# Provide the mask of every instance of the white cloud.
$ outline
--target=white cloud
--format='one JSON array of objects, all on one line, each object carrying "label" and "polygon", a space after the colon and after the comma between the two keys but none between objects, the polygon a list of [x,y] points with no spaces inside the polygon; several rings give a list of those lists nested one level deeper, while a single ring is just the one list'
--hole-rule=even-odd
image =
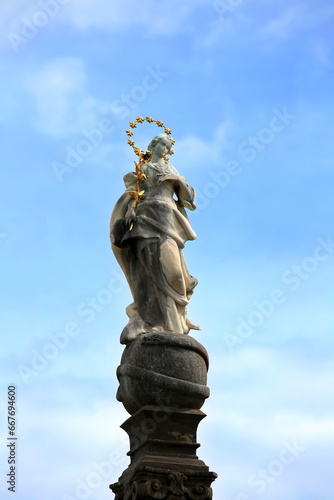
[{"label": "white cloud", "polygon": [[318,39],[313,42],[312,47],[312,51],[316,62],[326,69],[328,69],[332,68],[332,64],[330,51],[328,45],[326,44],[324,40]]},{"label": "white cloud", "polygon": [[[314,2],[308,0],[291,2],[282,0],[277,6],[268,4],[268,0],[258,0],[252,3],[244,1],[238,3],[235,7],[225,8],[230,2],[221,1],[221,14],[213,20],[206,35],[198,40],[198,46],[205,48],[210,48],[216,46],[221,50],[222,45],[228,47],[231,39],[235,43],[240,40],[243,44],[260,44],[262,49],[267,50],[271,48],[271,42],[280,43],[299,33],[304,30],[311,30],[318,27],[321,23],[329,20],[334,14],[334,7],[327,3],[314,6]],[[315,49],[323,63],[328,64],[327,56],[322,47]]]},{"label": "white cloud", "polygon": [[[311,442],[316,443],[333,441],[334,435],[334,417],[321,417],[317,418],[311,415],[306,415],[300,412],[296,412],[292,413],[287,411],[286,413],[280,413],[276,415],[274,424],[276,429],[285,434],[292,435],[297,433],[302,438],[303,442],[307,443]],[[328,377],[326,384],[327,388],[330,389],[330,385]],[[318,389],[314,388],[315,392]],[[319,389],[321,390],[321,385]]]},{"label": "white cloud", "polygon": [[288,7],[279,17],[272,20],[264,27],[262,28],[262,32],[269,35],[278,37],[285,38],[289,35],[295,24],[300,18],[303,10],[301,5],[294,5]]},{"label": "white cloud", "polygon": [[315,9],[314,3],[309,1],[305,1],[303,2],[297,2],[293,5],[289,5],[286,9],[282,9],[281,14],[276,18],[269,21],[260,31],[263,34],[282,39],[287,38],[294,34],[301,29],[308,29],[319,25],[319,23],[329,19],[334,15],[334,7],[331,5],[323,5],[319,4]]},{"label": "white cloud", "polygon": [[[211,365],[209,376],[209,385],[211,389],[211,396],[203,408],[207,416],[199,428],[201,447],[199,451],[200,458],[204,459],[210,467],[224,477],[224,489],[220,478],[214,485],[215,493],[223,489],[226,497],[226,490],[230,498],[236,499],[241,491],[249,492],[249,498],[253,498],[254,493],[249,490],[248,477],[261,469],[266,468],[280,457],[280,453],[287,443],[299,451],[295,462],[285,468],[281,477],[275,477],[275,484],[269,484],[264,498],[275,498],[302,499],[304,491],[300,477],[319,468],[319,458],[331,454],[334,431],[333,406],[328,396],[333,389],[333,359],[329,359],[325,362],[315,358],[311,361],[291,349],[271,349],[263,347],[245,347],[234,355],[223,356],[218,354],[219,344],[214,351],[209,349]],[[308,481],[307,488],[317,491],[317,475],[313,474]],[[324,478],[323,491],[328,490],[329,480]],[[294,495],[290,491],[299,493]]]},{"label": "white cloud", "polygon": [[[229,121],[225,121],[218,124],[216,128],[213,130],[212,137],[206,140],[201,137],[194,134],[187,134],[180,137],[174,137],[176,141],[174,148],[175,154],[170,157],[170,162],[179,171],[180,175],[185,176],[190,175],[194,168],[200,169],[206,169],[210,166],[214,170],[215,165],[224,166],[224,150],[230,143],[230,134],[233,128],[233,124]],[[115,140],[103,144],[92,160],[92,162],[109,170],[115,171],[116,166],[119,171],[125,173],[132,170],[134,158],[131,148],[127,144],[125,133],[123,142]],[[138,132],[138,137],[135,141],[141,149],[145,149],[153,136],[160,131],[153,129],[153,133],[142,135]],[[117,157],[117,165],[112,159]],[[124,123],[124,128],[126,127],[126,123]]]},{"label": "white cloud", "polygon": [[232,355],[220,356],[211,355],[211,370],[210,377],[214,398],[210,402],[210,418],[219,421],[229,435],[248,436],[272,446],[284,439],[299,437],[302,441],[315,442],[319,439],[328,440],[332,439],[334,431],[334,422],[327,399],[331,389],[334,375],[331,362],[313,359],[311,364],[307,359],[297,358],[292,349],[272,349],[261,347],[247,346]]},{"label": "white cloud", "polygon": [[[253,347],[242,348],[233,356],[219,354],[219,344],[215,349],[202,339],[210,353],[211,363],[209,384],[213,393],[203,409],[209,415],[199,427],[199,439],[202,445],[198,454],[211,468],[225,477],[224,489],[243,488],[249,475],[277,458],[286,441],[305,447],[301,461],[296,462],[296,467],[301,467],[305,456],[317,467],[313,457],[314,450],[319,454],[319,447],[325,449],[334,436],[334,422],[328,401],[333,379],[332,359],[324,363],[314,360],[311,369],[308,361],[288,350]],[[86,481],[95,470],[93,464],[108,460],[112,467],[111,478],[103,478],[101,485],[95,489],[92,498],[102,499],[108,482],[115,481],[128,464],[128,438],[119,426],[128,416],[120,403],[115,400],[116,377],[111,380],[111,365],[116,366],[115,359],[110,355],[112,344],[106,341],[109,345],[106,357],[111,360],[107,367],[94,364],[94,374],[90,374],[93,360],[104,359],[102,349],[87,349],[62,361],[64,370],[56,370],[49,376],[26,387],[21,387],[19,393],[20,465],[22,472],[20,481],[24,482],[30,491],[48,487],[54,492],[52,498],[61,498],[62,493],[73,494],[78,480]],[[278,480],[278,486],[284,488],[296,486],[299,478],[284,476],[284,482]],[[214,487],[216,495],[223,486],[220,478]],[[227,475],[229,471],[239,473],[237,482]],[[119,452],[113,465],[112,452]],[[56,467],[55,473],[50,477],[47,472]],[[29,451],[33,448],[35,458],[31,459]],[[38,462],[38,474],[34,471]],[[62,465],[56,468],[58,460]]]},{"label": "white cloud", "polygon": [[54,138],[64,137],[94,127],[101,116],[109,111],[109,104],[89,95],[87,88],[87,79],[83,61],[79,58],[67,57],[53,60],[44,65],[42,69],[30,76],[26,85],[36,107],[36,116],[34,120],[35,125],[41,132]]},{"label": "white cloud", "polygon": [[41,0],[30,2],[26,0],[16,0],[15,2],[9,3],[2,2],[0,6],[0,26],[1,30],[4,35],[1,39],[0,44],[0,48],[8,50],[12,50],[17,53],[27,46],[31,40],[38,36],[42,32],[48,29],[49,26],[64,19],[66,12],[67,3],[63,0]]},{"label": "white cloud", "polygon": [[137,2],[134,0],[127,0],[120,2],[111,2],[108,0],[101,0],[97,2],[94,0],[72,0],[68,5],[68,18],[78,29],[86,29],[93,26],[111,31],[118,31],[132,27],[138,26],[138,35],[144,29],[146,33],[164,35],[173,34],[184,27],[184,23],[191,12],[196,9],[198,5],[204,4],[206,0],[188,0],[181,2],[174,0],[162,4],[152,0],[145,0],[141,2]]},{"label": "white cloud", "polygon": [[[54,0],[55,12],[50,17],[50,21],[59,21],[71,24],[82,31],[92,27],[112,31],[120,31],[137,25],[140,35],[140,30],[145,29],[146,33],[165,35],[174,33],[184,28],[187,17],[200,5],[205,5],[206,0],[185,0],[181,3],[176,0],[171,0],[163,5],[152,0],[144,0],[140,3],[135,0],[125,0],[121,2],[106,0],[70,0],[66,2],[62,0]],[[47,0],[41,0],[28,5],[26,0],[16,0],[15,4],[2,3],[0,7],[1,23],[5,32],[12,30],[19,32],[23,20],[33,21],[37,12],[47,10]]]},{"label": "white cloud", "polygon": [[129,448],[127,435],[119,426],[126,418],[121,405],[114,400],[112,394],[101,399],[95,394],[93,385],[89,383],[78,385],[70,379],[52,382],[47,386],[40,386],[34,389],[22,390],[18,393],[19,401],[18,425],[19,433],[19,484],[24,484],[29,492],[35,492],[37,498],[40,491],[51,489],[50,498],[56,500],[67,494],[74,496],[79,484],[88,484],[92,497],[97,499],[104,498],[110,482],[114,482],[130,462],[126,454]]},{"label": "white cloud", "polygon": [[162,5],[152,0],[144,0],[140,2],[133,0],[125,0],[120,2],[105,0],[40,0],[29,3],[25,0],[17,0],[15,4],[3,3],[0,7],[0,27],[5,35],[0,42],[0,48],[17,52],[26,48],[30,41],[49,29],[52,37],[52,26],[63,25],[69,25],[80,31],[94,29],[107,31],[113,34],[131,29],[138,31],[138,38],[144,32],[149,35],[168,36],[191,29],[189,18],[198,6],[205,5],[207,0],[185,0],[181,2],[172,0]]},{"label": "white cloud", "polygon": [[195,167],[199,167],[205,171],[210,166],[218,165],[222,166],[224,163],[224,150],[229,144],[229,137],[233,124],[229,121],[225,121],[218,124],[213,131],[211,138],[206,140],[194,134],[188,134],[180,138],[176,138],[175,148],[175,156],[171,157],[170,161],[179,171],[181,175],[185,175],[185,172],[190,172]]},{"label": "white cloud", "polygon": [[6,31],[6,29],[13,28],[22,17],[23,16],[34,11],[34,7],[32,5],[28,6],[26,0],[17,0],[14,2],[1,2],[0,7],[0,18],[1,26],[2,30]]}]

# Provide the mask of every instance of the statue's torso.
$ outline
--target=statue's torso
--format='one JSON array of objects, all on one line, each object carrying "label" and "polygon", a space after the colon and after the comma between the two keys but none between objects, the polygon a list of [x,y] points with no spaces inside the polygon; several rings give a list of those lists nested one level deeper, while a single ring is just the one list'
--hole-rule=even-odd
[{"label": "statue's torso", "polygon": [[168,164],[163,169],[149,163],[144,166],[143,170],[146,176],[146,180],[141,182],[140,189],[145,191],[144,192],[141,198],[142,202],[149,202],[155,200],[160,200],[174,207],[175,207],[176,203],[173,197],[175,190],[174,186],[176,182],[173,179],[163,180],[165,176],[175,177],[177,174],[176,170]]}]

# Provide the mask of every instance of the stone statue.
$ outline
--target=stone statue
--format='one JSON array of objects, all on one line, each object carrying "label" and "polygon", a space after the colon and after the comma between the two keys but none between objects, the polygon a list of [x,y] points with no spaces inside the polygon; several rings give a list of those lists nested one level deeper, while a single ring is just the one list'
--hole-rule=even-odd
[{"label": "stone statue", "polygon": [[[121,344],[127,344],[141,334],[152,332],[168,332],[178,334],[187,334],[190,329],[201,329],[187,318],[186,308],[198,280],[189,274],[182,250],[186,241],[195,239],[196,235],[191,226],[185,209],[195,210],[195,191],[167,160],[167,155],[172,154],[172,140],[170,136],[170,130],[165,128],[168,133],[161,133],[153,137],[144,155],[136,145],[135,151],[141,159],[135,171],[124,175],[125,192],[117,202],[111,215],[110,235],[113,252],[127,279],[134,301],[125,309],[130,320],[121,335]],[[133,145],[134,141],[128,139],[129,144]],[[128,130],[128,135],[132,135],[132,131]]]},{"label": "stone statue", "polygon": [[[208,354],[202,345],[188,334],[189,329],[200,329],[187,318],[186,307],[198,280],[189,274],[182,251],[185,242],[196,238],[185,209],[194,210],[195,191],[168,161],[174,140],[170,137],[171,131],[165,127],[162,122],[148,117],[137,117],[126,132],[129,137],[128,142],[133,148],[140,161],[135,162],[136,170],[124,176],[125,192],[115,205],[111,218],[110,234],[113,251],[128,281],[134,300],[126,309],[130,320],[121,335],[121,343],[126,344],[116,373],[119,383],[116,397],[131,416],[120,426],[127,432],[130,440],[129,456],[131,461],[116,483],[109,485],[117,500],[212,500],[211,484],[217,476],[197,455],[197,426],[206,415],[200,410],[210,393],[207,386]],[[132,129],[144,121],[154,122],[165,130],[152,139],[145,153],[134,145]]]}]

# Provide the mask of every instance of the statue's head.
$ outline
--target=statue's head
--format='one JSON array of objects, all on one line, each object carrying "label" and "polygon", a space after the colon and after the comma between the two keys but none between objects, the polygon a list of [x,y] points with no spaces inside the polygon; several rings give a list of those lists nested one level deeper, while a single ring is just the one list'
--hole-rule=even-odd
[{"label": "statue's head", "polygon": [[172,149],[172,143],[169,136],[165,133],[161,133],[157,135],[150,141],[150,142],[147,148],[148,150],[149,151],[153,153],[155,147],[158,143],[159,141],[164,140],[164,141],[167,140],[169,145],[169,149],[168,153],[169,155]]}]

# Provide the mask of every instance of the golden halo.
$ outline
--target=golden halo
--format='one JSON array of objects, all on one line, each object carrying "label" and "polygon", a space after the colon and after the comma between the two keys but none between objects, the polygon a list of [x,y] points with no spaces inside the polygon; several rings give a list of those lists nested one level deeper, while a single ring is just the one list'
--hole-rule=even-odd
[{"label": "golden halo", "polygon": [[[168,135],[172,145],[176,142],[171,136],[171,129],[167,128],[161,120],[155,120],[149,116],[145,117],[145,118],[138,116],[135,121],[129,122],[130,128],[126,130],[126,133],[129,138],[127,142],[133,148],[134,152],[141,160],[146,161],[150,159],[151,155],[150,151],[143,152],[137,145],[136,147],[134,140],[132,139],[133,133],[132,129],[136,128],[138,123],[142,123],[145,121],[149,123],[156,123],[157,126],[164,128],[165,135]],[[170,155],[175,154],[172,149],[169,154]]]}]

